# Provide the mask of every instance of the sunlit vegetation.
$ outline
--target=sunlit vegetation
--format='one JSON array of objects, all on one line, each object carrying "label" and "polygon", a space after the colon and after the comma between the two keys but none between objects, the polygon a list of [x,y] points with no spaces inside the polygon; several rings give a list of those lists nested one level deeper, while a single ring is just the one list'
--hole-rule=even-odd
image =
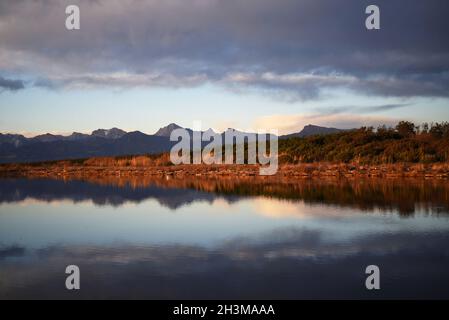
[{"label": "sunlit vegetation", "polygon": [[363,164],[421,163],[447,162],[449,158],[449,123],[445,122],[441,123],[425,124],[418,126],[410,122],[402,121],[394,128],[388,128],[384,126],[378,128],[368,127],[327,135],[320,135],[303,138],[296,138],[280,140],[279,151],[281,162],[294,164],[304,162],[308,163],[315,162],[337,162]]}]

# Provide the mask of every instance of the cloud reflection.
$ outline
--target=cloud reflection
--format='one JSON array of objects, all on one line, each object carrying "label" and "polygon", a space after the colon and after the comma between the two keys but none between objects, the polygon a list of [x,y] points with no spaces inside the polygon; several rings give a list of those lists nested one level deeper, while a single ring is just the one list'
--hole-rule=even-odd
[{"label": "cloud reflection", "polygon": [[[217,298],[221,299],[232,298],[387,298],[449,298],[449,288],[445,285],[449,280],[449,252],[447,248],[449,233],[416,233],[404,231],[393,234],[367,235],[349,243],[326,240],[326,235],[318,230],[287,228],[244,238],[233,239],[212,250],[197,246],[173,245],[149,246],[130,246],[126,245],[110,247],[86,246],[57,246],[27,251],[26,257],[13,263],[0,260],[0,271],[3,275],[0,286],[0,298],[27,298],[31,297],[50,298],[173,298]],[[82,269],[83,289],[78,295],[71,295],[59,285],[64,281],[64,265],[77,264]],[[364,267],[373,263],[380,265],[382,272],[383,289],[376,295],[370,295],[364,288]]]}]

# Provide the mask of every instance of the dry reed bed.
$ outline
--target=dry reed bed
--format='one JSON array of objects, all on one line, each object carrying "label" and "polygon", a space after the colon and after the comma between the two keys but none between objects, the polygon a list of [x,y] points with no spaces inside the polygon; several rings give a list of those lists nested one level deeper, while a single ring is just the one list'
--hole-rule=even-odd
[{"label": "dry reed bed", "polygon": [[[122,177],[143,176],[200,177],[254,177],[259,175],[259,166],[255,165],[170,165],[166,159],[157,158],[153,159],[142,156],[136,157],[119,159],[113,158],[97,158],[80,161],[64,161],[34,164],[8,164],[0,165],[0,177],[29,177],[46,178],[65,177],[70,178],[103,177],[111,176]],[[280,165],[276,176],[283,178],[339,177],[386,177],[399,178],[403,177],[424,178],[434,178],[445,179],[449,178],[449,163],[419,164],[394,164],[372,165],[320,163],[305,164],[293,165]]]}]

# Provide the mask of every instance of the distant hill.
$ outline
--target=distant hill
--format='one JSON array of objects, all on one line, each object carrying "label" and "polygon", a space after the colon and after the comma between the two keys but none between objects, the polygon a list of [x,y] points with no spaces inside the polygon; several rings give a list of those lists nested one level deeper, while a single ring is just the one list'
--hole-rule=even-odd
[{"label": "distant hill", "polygon": [[124,136],[127,132],[117,128],[112,128],[112,129],[105,130],[107,129],[99,129],[92,132],[91,136],[92,136],[109,139],[118,139]]},{"label": "distant hill", "polygon": [[161,128],[154,134],[155,136],[170,137],[171,134],[174,130],[182,128],[182,127],[174,123],[172,123],[167,126]]},{"label": "distant hill", "polygon": [[47,133],[48,134],[44,134],[36,136],[33,138],[32,139],[37,142],[49,142],[63,140],[65,137],[61,135],[54,135]]},{"label": "distant hill", "polygon": [[333,128],[331,128],[318,126],[308,124],[310,125],[305,126],[302,131],[299,132],[281,136],[280,139],[297,138],[303,138],[316,135],[324,135],[338,133],[346,130],[341,129]]},{"label": "distant hill", "polygon": [[66,137],[66,140],[72,141],[88,139],[90,137],[91,137],[90,135],[76,132],[73,132],[70,136]]},{"label": "distant hill", "polygon": [[27,138],[22,135],[16,134],[1,134],[0,132],[0,145],[5,144],[10,144],[16,147],[18,147],[24,144],[27,140]]}]

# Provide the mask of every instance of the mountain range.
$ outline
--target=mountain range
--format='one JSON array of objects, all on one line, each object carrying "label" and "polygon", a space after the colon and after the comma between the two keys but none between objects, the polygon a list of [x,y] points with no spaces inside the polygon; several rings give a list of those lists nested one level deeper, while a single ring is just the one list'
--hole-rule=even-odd
[{"label": "mountain range", "polygon": [[[172,123],[160,129],[154,134],[150,135],[138,131],[128,132],[117,128],[107,129],[99,129],[94,131],[90,134],[75,132],[67,136],[59,135],[55,135],[48,133],[29,138],[18,134],[0,134],[0,163],[27,162],[34,162],[109,156],[149,154],[155,154],[169,151],[176,142],[170,142],[170,135],[174,129],[183,128],[176,124]],[[314,135],[335,133],[342,131],[341,129],[321,127],[320,126],[308,125],[300,132],[282,136],[278,139],[299,138]],[[246,135],[247,133],[230,128],[221,134],[223,135],[228,131],[232,131],[237,136],[242,135]],[[212,128],[205,132],[213,133]],[[186,129],[192,134],[194,132],[190,129]]]}]

